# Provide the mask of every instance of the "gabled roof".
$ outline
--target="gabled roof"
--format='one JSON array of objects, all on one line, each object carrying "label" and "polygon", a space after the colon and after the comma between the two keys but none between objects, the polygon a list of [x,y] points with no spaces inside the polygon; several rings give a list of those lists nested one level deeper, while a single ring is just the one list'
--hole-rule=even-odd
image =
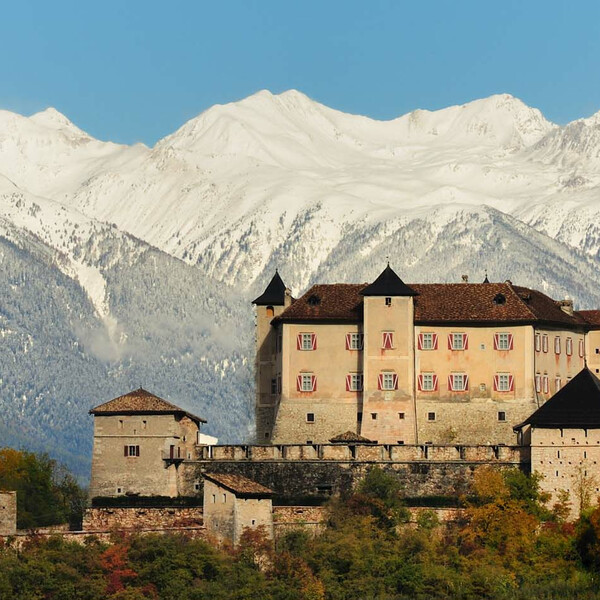
[{"label": "gabled roof", "polygon": [[[590,326],[576,311],[572,316],[564,312],[556,301],[540,292],[507,283],[495,283],[411,284],[410,288],[419,294],[414,300],[414,320],[416,324],[466,324],[470,325],[504,323],[543,325],[585,330]],[[276,318],[274,322],[311,322],[315,321],[359,323],[363,321],[363,300],[362,293],[367,284],[320,284],[312,287]]]},{"label": "gabled roof", "polygon": [[383,271],[374,282],[367,286],[361,291],[361,295],[366,296],[415,296],[419,293],[407,286],[393,270],[388,263],[387,267]]},{"label": "gabled roof", "polygon": [[267,498],[273,495],[272,490],[258,483],[243,476],[237,474],[203,473],[204,478],[230,491],[239,497],[254,498]]},{"label": "gabled roof", "polygon": [[600,310],[583,310],[575,312],[581,318],[589,325],[591,329],[600,329]]},{"label": "gabled roof", "polygon": [[586,367],[522,423],[516,426],[515,431],[527,425],[539,428],[562,428],[593,429],[600,428],[600,380]]},{"label": "gabled roof", "polygon": [[262,295],[255,299],[252,303],[256,305],[276,305],[280,306],[285,304],[285,295],[286,287],[277,270],[276,270],[275,274]]},{"label": "gabled roof", "polygon": [[330,439],[330,443],[335,444],[376,444],[377,442],[364,437],[355,432],[350,431],[346,431]]},{"label": "gabled roof", "polygon": [[106,402],[90,410],[90,414],[101,416],[141,414],[184,414],[194,421],[206,423],[204,419],[190,413],[140,387],[140,388]]}]

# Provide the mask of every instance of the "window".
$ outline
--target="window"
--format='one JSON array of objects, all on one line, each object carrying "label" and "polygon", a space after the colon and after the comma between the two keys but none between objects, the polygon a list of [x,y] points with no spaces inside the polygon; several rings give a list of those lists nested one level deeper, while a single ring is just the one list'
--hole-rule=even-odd
[{"label": "window", "polygon": [[316,334],[312,333],[301,333],[297,335],[297,349],[304,351],[311,351],[317,349],[317,341]]},{"label": "window", "polygon": [[297,391],[304,392],[313,392],[317,390],[316,381],[316,377],[311,373],[302,373],[297,376]]},{"label": "window", "polygon": [[147,429],[147,420],[142,420],[142,429]]},{"label": "window", "polygon": [[364,335],[361,333],[346,333],[346,350],[362,350],[364,341]]},{"label": "window", "polygon": [[438,338],[437,334],[430,332],[419,333],[417,344],[419,350],[438,350]]},{"label": "window", "polygon": [[536,333],[535,336],[535,350],[536,352],[540,352],[541,350],[541,335],[538,333]]},{"label": "window", "polygon": [[405,414],[404,412],[400,412],[399,414],[398,412],[398,416],[400,420],[404,420],[405,418]]},{"label": "window", "polygon": [[542,385],[544,395],[549,393],[549,379],[547,374],[544,374],[542,378]]},{"label": "window", "polygon": [[346,376],[346,391],[362,391],[363,387],[363,377],[362,373],[351,373]]},{"label": "window", "polygon": [[556,336],[555,335],[554,342],[554,350],[555,354],[559,355],[561,352],[561,341],[560,337]]},{"label": "window", "polygon": [[212,503],[216,503],[216,494],[212,494]]},{"label": "window", "polygon": [[579,340],[579,357],[583,358],[584,356],[584,340]]},{"label": "window", "polygon": [[448,349],[455,351],[460,350],[464,350],[468,349],[468,334],[464,333],[450,333],[448,336]]},{"label": "window", "polygon": [[119,419],[118,423],[118,427],[119,429],[123,429],[124,427],[124,423],[122,419]]},{"label": "window", "polygon": [[510,333],[503,332],[494,334],[494,350],[507,351],[513,349],[513,335]]},{"label": "window", "polygon": [[434,412],[428,412],[428,421],[435,421],[436,419],[436,413]]},{"label": "window", "polygon": [[140,456],[140,452],[139,445],[125,445],[124,448],[124,456],[127,457],[138,457]]},{"label": "window", "polygon": [[453,373],[448,376],[448,387],[449,391],[468,391],[468,375],[461,373]]},{"label": "window", "polygon": [[122,494],[122,489],[121,487],[117,487],[116,489],[116,493],[118,494]]},{"label": "window", "polygon": [[389,307],[390,306],[392,305],[392,298],[390,297],[386,297],[385,300],[385,305]]},{"label": "window", "polygon": [[434,373],[421,373],[418,377],[418,391],[437,391],[438,387],[438,376]]},{"label": "window", "polygon": [[514,379],[512,375],[508,373],[497,373],[494,377],[494,390],[501,392],[512,392],[514,389]]},{"label": "window", "polygon": [[272,378],[271,381],[271,393],[272,395],[276,395],[277,393],[277,380],[276,378]]},{"label": "window", "polygon": [[561,388],[561,379],[558,375],[555,379],[555,392],[558,392]]},{"label": "window", "polygon": [[541,391],[541,376],[539,373],[535,375],[535,388],[537,393],[540,393]]},{"label": "window", "polygon": [[382,332],[382,348],[385,349],[393,349],[394,345],[393,344],[393,332],[387,331],[386,332]]},{"label": "window", "polygon": [[372,420],[377,420],[377,413],[371,413],[371,416]]},{"label": "window", "polygon": [[315,417],[314,413],[307,413],[306,416],[306,422],[309,423],[314,423],[315,421]]},{"label": "window", "polygon": [[384,372],[379,374],[378,379],[378,389],[380,390],[387,391],[396,390],[398,385],[398,377],[396,373],[390,372]]},{"label": "window", "polygon": [[573,350],[573,342],[572,338],[568,337],[566,339],[565,347],[566,355],[568,356],[572,356]]},{"label": "window", "polygon": [[194,485],[194,489],[195,491],[199,491],[201,487],[201,485],[199,481],[195,481]]},{"label": "window", "polygon": [[547,334],[543,334],[542,339],[542,349],[544,353],[547,353],[548,351],[548,336]]},{"label": "window", "polygon": [[504,411],[498,411],[498,421],[503,422],[507,421],[506,420],[506,412]]},{"label": "window", "polygon": [[222,496],[223,500],[223,503],[226,503],[227,499],[227,496],[224,492]]},{"label": "window", "polygon": [[272,306],[267,306],[266,309],[266,313],[267,317],[273,317],[274,315],[274,307]]}]

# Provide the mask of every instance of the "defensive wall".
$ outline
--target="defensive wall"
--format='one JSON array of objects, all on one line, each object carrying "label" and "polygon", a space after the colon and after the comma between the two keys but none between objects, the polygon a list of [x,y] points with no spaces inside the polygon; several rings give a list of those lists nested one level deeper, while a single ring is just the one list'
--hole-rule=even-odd
[{"label": "defensive wall", "polygon": [[416,445],[374,444],[309,444],[304,445],[270,445],[266,446],[230,445],[199,447],[196,460],[187,460],[179,466],[180,488],[182,494],[192,496],[202,493],[203,472],[240,474],[270,488],[275,492],[274,504],[282,503],[297,504],[311,497],[316,499],[339,493],[349,493],[374,465],[399,478],[407,497],[456,496],[467,491],[477,468],[484,465],[491,465],[500,469],[514,467],[529,471],[530,448],[523,446],[485,445]]}]

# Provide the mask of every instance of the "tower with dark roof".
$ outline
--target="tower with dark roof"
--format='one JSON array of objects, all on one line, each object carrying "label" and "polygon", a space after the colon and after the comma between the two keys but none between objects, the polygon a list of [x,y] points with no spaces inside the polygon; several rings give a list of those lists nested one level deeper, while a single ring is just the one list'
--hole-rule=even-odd
[{"label": "tower with dark roof", "polygon": [[255,373],[256,389],[255,412],[257,439],[258,443],[270,443],[277,405],[281,394],[282,376],[281,342],[282,328],[272,325],[272,321],[282,313],[292,302],[291,294],[277,270],[262,294],[254,300],[256,318],[256,340]]}]

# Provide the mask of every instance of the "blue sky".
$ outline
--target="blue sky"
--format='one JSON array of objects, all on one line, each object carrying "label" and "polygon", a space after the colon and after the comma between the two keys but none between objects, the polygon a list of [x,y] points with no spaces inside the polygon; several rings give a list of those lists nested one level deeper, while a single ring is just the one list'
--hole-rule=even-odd
[{"label": "blue sky", "polygon": [[213,104],[237,100],[265,88],[277,93],[294,87],[326,105],[345,111],[387,120],[416,108],[435,109],[506,91],[541,109],[546,117],[561,124],[600,111],[600,2],[485,0],[446,1],[336,0],[225,0],[201,1],[105,0],[51,1],[5,0],[0,25],[0,107],[27,115],[52,105],[95,137],[128,143],[139,141],[151,144]]}]

